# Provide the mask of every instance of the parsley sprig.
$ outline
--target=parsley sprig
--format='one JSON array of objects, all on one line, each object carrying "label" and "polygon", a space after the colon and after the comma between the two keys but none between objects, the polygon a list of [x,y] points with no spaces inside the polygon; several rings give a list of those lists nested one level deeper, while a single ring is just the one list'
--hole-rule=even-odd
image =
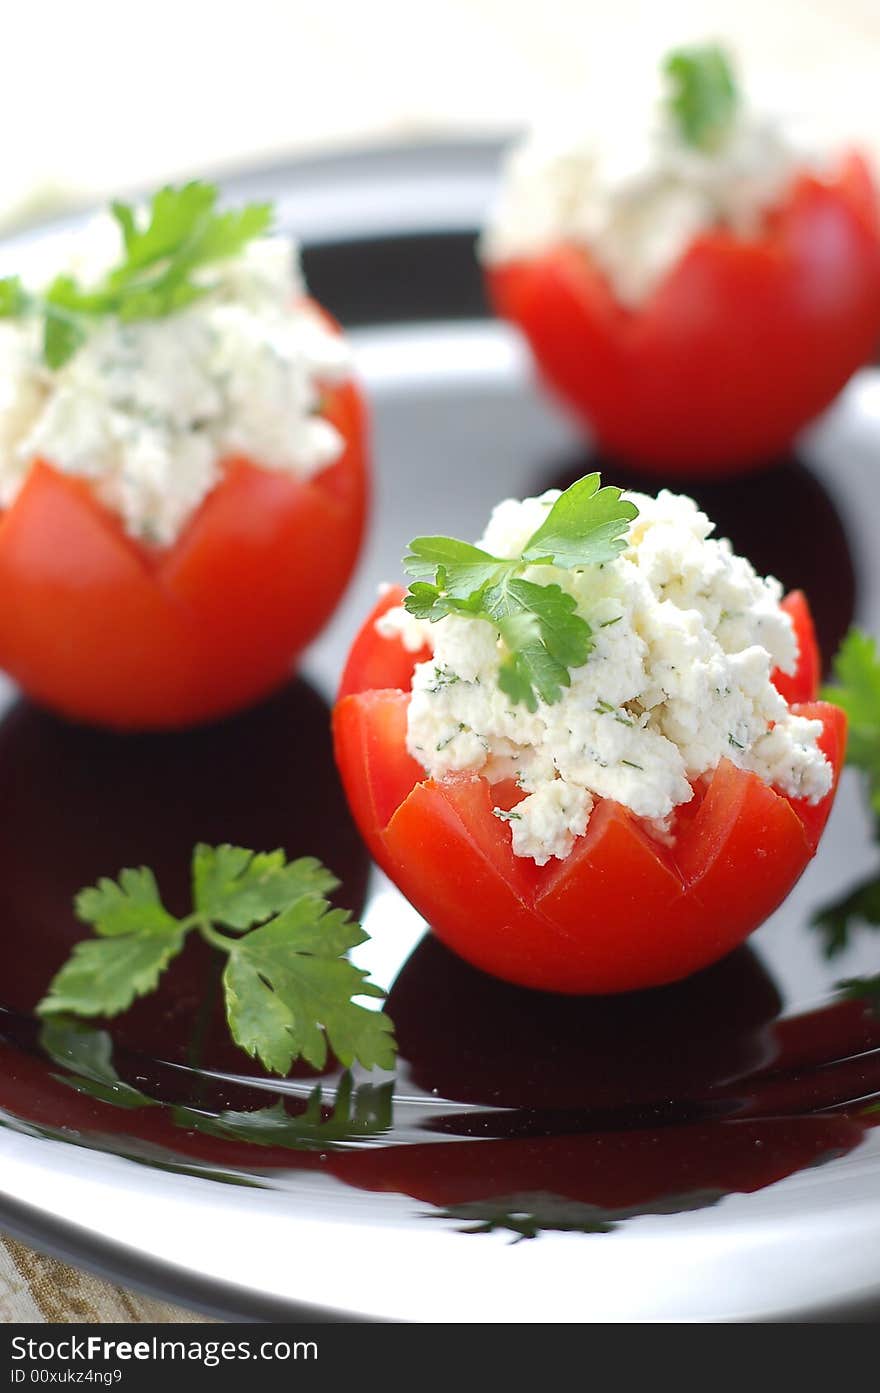
[{"label": "parsley sprig", "polygon": [[622,496],[619,488],[600,488],[600,477],[596,472],[581,479],[561,494],[517,558],[498,558],[471,544],[442,536],[420,537],[412,541],[402,564],[414,579],[403,604],[414,617],[435,622],[451,614],[482,620],[494,626],[505,651],[499,670],[499,685],[514,704],[523,703],[531,712],[537,709],[538,698],[549,704],[557,702],[570,682],[570,670],[585,663],[594,645],[591,627],[576,611],[576,600],[556,583],[543,584],[524,578],[527,568],[548,565],[570,570],[608,563],[627,546],[625,534],[639,510]]},{"label": "parsley sprig", "polygon": [[[822,698],[840,706],[847,714],[849,727],[846,762],[864,775],[870,808],[875,819],[877,836],[880,841],[880,652],[875,638],[854,627],[847,634],[835,659],[833,668],[834,682],[822,690]],[[839,900],[824,907],[815,917],[813,922],[823,935],[825,956],[832,957],[848,946],[850,931],[857,925],[880,929],[880,874],[864,881]]]},{"label": "parsley sprig", "polygon": [[127,1009],[135,998],[154,991],[161,975],[193,930],[226,956],[223,984],[228,1025],[237,1044],[271,1071],[283,1076],[299,1056],[317,1068],[325,1066],[329,1046],[343,1065],[392,1068],[396,1049],[390,1018],[355,1002],[354,997],[383,998],[384,993],[344,956],[368,937],[345,909],[331,908],[326,898],[339,882],[313,857],[288,862],[283,852],[257,853],[234,846],[196,846],[192,858],[193,912],[177,919],[163,907],[153,872],[146,868],[122,870],[117,881],[105,878],[76,896],[77,917],[91,925],[97,937],[80,942],[54,978],[38,1009],[40,1015],[113,1016]]},{"label": "parsley sprig", "polygon": [[822,698],[840,706],[847,714],[849,726],[847,750],[847,763],[859,769],[866,775],[869,798],[873,813],[880,819],[880,653],[876,639],[854,627],[849,631],[834,661],[833,673],[835,681],[823,690]]},{"label": "parsley sprig", "polygon": [[730,130],[737,112],[739,96],[731,64],[723,49],[715,44],[679,49],[667,55],[663,66],[669,85],[668,106],[678,131],[685,143],[708,154],[715,152],[722,145]]},{"label": "parsley sprig", "polygon": [[18,275],[0,279],[0,318],[20,318],[30,314],[43,318],[43,355],[48,368],[60,369],[86,340],[90,325],[102,317],[115,316],[125,322],[165,317],[193,303],[213,289],[211,282],[199,274],[204,268],[239,254],[248,242],[268,231],[273,217],[272,204],[254,204],[218,213],[218,190],[215,185],[196,180],[179,187],[167,186],[156,192],[143,216],[135,206],[118,201],[111,204],[111,212],[121,230],[120,262],[97,284],[85,287],[69,274],[58,275],[41,295],[28,291]]}]

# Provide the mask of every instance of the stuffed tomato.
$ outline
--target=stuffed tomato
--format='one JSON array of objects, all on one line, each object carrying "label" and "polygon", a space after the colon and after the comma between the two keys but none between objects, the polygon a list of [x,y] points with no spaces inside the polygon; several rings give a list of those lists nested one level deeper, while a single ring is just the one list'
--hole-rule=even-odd
[{"label": "stuffed tomato", "polygon": [[482,245],[489,296],[499,314],[523,331],[546,384],[577,414],[608,452],[648,467],[672,467],[684,474],[717,473],[755,465],[784,451],[798,431],[830,403],[856,369],[870,359],[880,340],[880,224],[876,184],[864,157],[854,150],[833,156],[783,123],[754,114],[739,96],[724,56],[712,49],[675,54],[667,62],[668,100],[646,112],[634,93],[616,115],[605,110],[591,131],[579,113],[557,131],[539,131],[509,159],[497,209]]},{"label": "stuffed tomato", "polygon": [[364,410],[338,326],[307,296],[289,239],[265,235],[272,210],[262,205],[217,213],[215,189],[196,184],[157,193],[145,219],[123,205],[114,205],[116,224],[99,220],[57,250],[54,265],[68,267],[45,290],[33,291],[23,276],[0,282],[0,664],[33,699],[73,719],[124,729],[181,727],[234,712],[284,683],[298,655],[332,614],[354,567],[364,526],[368,490]]},{"label": "stuffed tomato", "polygon": [[560,493],[498,505],[478,546],[438,537],[416,539],[405,562],[414,583],[385,592],[352,647],[334,714],[335,753],[351,807],[371,854],[451,949],[492,975],[527,986],[570,993],[625,991],[680,979],[724,956],[764,921],[785,898],[815,852],[832,804],[845,746],[845,717],[837,707],[815,700],[819,661],[806,600],[757,575],[725,542],[711,538],[711,523],[689,498],[664,492],[655,499],[600,488],[594,474]]}]

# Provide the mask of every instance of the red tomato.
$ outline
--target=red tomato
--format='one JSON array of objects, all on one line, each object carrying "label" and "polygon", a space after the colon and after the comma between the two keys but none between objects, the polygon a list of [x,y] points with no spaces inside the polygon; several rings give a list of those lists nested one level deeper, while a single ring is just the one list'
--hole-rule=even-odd
[{"label": "red tomato", "polygon": [[880,337],[880,223],[875,186],[863,159],[851,153],[832,178],[801,177],[755,239],[746,240],[720,228],[700,235],[638,310],[624,309],[585,250],[565,244],[532,259],[503,263],[488,269],[488,290],[498,313],[521,327],[548,384],[580,415],[608,451],[648,467],[672,466],[695,475],[757,464],[785,450],[795,433],[832,401],[854,371],[869,359]]},{"label": "red tomato", "polygon": [[777,668],[772,675],[772,681],[780,693],[790,705],[800,702],[812,702],[818,694],[821,675],[821,658],[814,624],[808,601],[803,591],[797,590],[787,593],[780,606],[788,613],[792,621],[798,648],[798,665],[795,674],[785,674]]},{"label": "red tomato", "polygon": [[[834,789],[816,806],[783,796],[725,759],[678,815],[674,848],[653,839],[643,822],[612,800],[599,800],[586,832],[566,858],[539,869],[531,859],[514,856],[508,828],[492,811],[502,797],[512,806],[519,791],[492,786],[479,776],[432,781],[405,750],[409,678],[417,654],[404,657],[401,643],[376,634],[375,615],[403,597],[400,589],[384,597],[366,623],[352,651],[334,714],[335,753],[352,811],[372,855],[449,947],[489,974],[526,986],[567,993],[627,991],[678,980],[723,957],[760,925],[786,897],[814,854],[834,799]],[[838,777],[845,750],[846,720],[840,708],[820,702],[794,705],[794,710],[825,723],[821,744]],[[808,696],[816,659],[806,628],[799,671],[790,682]]]},{"label": "red tomato", "polygon": [[345,451],[335,463],[306,482],[239,457],[226,462],[224,476],[171,547],[150,549],[127,536],[118,517],[101,504],[86,481],[61,474],[47,462],[37,462],[14,504],[0,516],[0,664],[36,701],[77,720],[124,729],[180,727],[226,715],[257,700],[285,682],[295,658],[327,621],[345,588],[361,545],[368,491],[364,408],[356,387],[349,382],[325,393],[323,413],[345,437]]}]

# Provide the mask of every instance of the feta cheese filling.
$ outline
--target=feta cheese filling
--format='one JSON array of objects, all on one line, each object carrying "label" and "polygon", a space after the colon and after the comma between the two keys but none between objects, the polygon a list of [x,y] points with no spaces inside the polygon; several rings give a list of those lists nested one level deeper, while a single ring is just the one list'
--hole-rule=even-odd
[{"label": "feta cheese filling", "polygon": [[[305,292],[295,248],[287,238],[268,237],[250,243],[240,255],[209,267],[211,291],[187,308],[165,318],[124,323],[113,317],[97,321],[85,344],[59,370],[49,370],[42,358],[41,324],[34,318],[0,321],[0,508],[11,506],[36,460],[45,459],[61,472],[90,479],[100,500],[119,514],[128,533],[142,541],[169,546],[222,476],[225,461],[241,455],[260,466],[307,478],[334,462],[343,451],[342,436],[319,414],[322,388],[349,375],[351,359],[344,343],[303,300]],[[65,270],[87,266],[90,277],[101,276],[116,260],[118,229],[102,217],[66,244]],[[31,288],[38,290],[49,278],[44,274]]]},{"label": "feta cheese filling", "polygon": [[791,126],[741,110],[722,147],[709,154],[685,144],[660,103],[643,108],[631,102],[617,114],[604,111],[591,123],[579,113],[536,131],[514,148],[505,162],[500,196],[480,246],[484,261],[496,263],[537,255],[564,242],[586,247],[609,282],[617,300],[629,309],[642,304],[703,231],[721,226],[746,239],[758,234],[768,210],[779,204],[797,174],[815,166],[818,158]]},{"label": "feta cheese filling", "polygon": [[[377,621],[377,631],[413,652],[428,644],[434,656],[415,667],[408,713],[407,749],[433,779],[461,774],[482,775],[494,783],[514,777],[526,795],[511,812],[495,811],[509,825],[514,853],[543,863],[567,856],[587,827],[595,798],[611,798],[654,824],[652,834],[668,841],[670,814],[693,797],[694,784],[726,758],[788,796],[820,801],[832,788],[832,769],[817,743],[823,723],[792,714],[770,679],[775,667],[791,674],[797,667],[797,643],[790,617],[780,607],[783,587],[773,578],[761,578],[746,559],[735,554],[729,542],[712,538],[713,524],[690,498],[663,490],[656,498],[629,493],[640,512],[629,528],[627,548],[611,564],[574,571],[545,566],[528,568],[527,578],[568,590],[592,630],[595,646],[585,664],[571,671],[571,684],[554,705],[539,700],[536,712],[511,703],[497,683],[503,654],[494,628],[485,621],[451,614],[432,625],[395,606]],[[560,493],[554,489],[537,498],[499,503],[478,546],[503,559],[518,556]]]}]

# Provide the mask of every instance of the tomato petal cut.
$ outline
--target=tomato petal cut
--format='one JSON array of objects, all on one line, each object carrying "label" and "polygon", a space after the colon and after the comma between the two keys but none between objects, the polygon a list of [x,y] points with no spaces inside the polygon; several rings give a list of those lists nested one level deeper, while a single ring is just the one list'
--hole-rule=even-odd
[{"label": "tomato petal cut", "polygon": [[336,757],[354,816],[375,858],[381,862],[382,854],[381,834],[397,809],[415,786],[425,778],[425,771],[406,751],[406,736],[408,696],[403,692],[387,690],[361,693],[347,697],[337,703],[333,715],[333,732]]},{"label": "tomato petal cut", "polygon": [[688,887],[688,898],[699,915],[709,954],[707,962],[732,948],[771,914],[793,887],[812,855],[802,824],[789,801],[761,781],[759,777],[724,759],[715,770],[695,818],[681,829],[676,846],[676,860]]},{"label": "tomato petal cut", "polygon": [[327,620],[348,581],[360,544],[363,521],[362,468],[358,450],[350,450],[323,474],[355,479],[351,486],[359,497],[347,508],[334,494],[327,479],[302,480],[282,471],[264,469],[243,459],[229,462],[223,482],[208,496],[177,543],[164,555],[158,575],[168,594],[194,617],[204,650],[203,661],[210,674],[225,667],[228,681],[242,688],[242,700],[284,680],[293,660]]},{"label": "tomato petal cut", "polygon": [[0,516],[0,664],[34,698],[70,717],[123,729],[179,727],[224,716],[267,694],[290,676],[295,658],[330,616],[353,568],[362,535],[367,487],[362,413],[356,388],[347,384],[327,391],[323,411],[341,430],[346,444],[339,459],[309,482],[241,460],[228,461],[224,474],[171,547],[154,549],[127,536],[120,518],[100,504],[89,481],[67,476],[43,461],[34,465],[18,497]]},{"label": "tomato petal cut", "polygon": [[36,699],[75,719],[96,720],[111,726],[185,719],[188,689],[194,678],[193,635],[184,617],[172,607],[158,585],[145,550],[127,538],[116,518],[97,500],[89,484],[36,462],[13,506],[0,516],[0,664]]},{"label": "tomato petal cut", "polygon": [[518,898],[530,905],[545,874],[531,858],[517,856],[513,851],[510,828],[506,821],[495,814],[496,807],[506,812],[524,796],[509,779],[496,786],[482,777],[454,777],[437,785],[443,797],[453,808],[474,844],[501,873]]},{"label": "tomato petal cut", "polygon": [[[678,809],[672,845],[665,844],[628,810],[606,799],[597,804],[586,832],[564,860],[538,868],[530,858],[514,856],[510,828],[494,810],[512,811],[523,795],[514,782],[462,776],[439,782],[429,780],[406,752],[407,690],[360,691],[339,701],[334,720],[337,758],[356,819],[374,856],[444,943],[477,968],[522,986],[570,994],[633,991],[678,980],[724,957],[766,919],[788,894],[810,860],[833,799],[833,791],[815,809],[790,800],[727,760],[695,788],[692,801]],[[385,596],[366,622],[347,681],[358,683],[369,671],[393,671],[386,642],[374,633],[376,613],[398,601],[400,592]],[[811,703],[792,706],[794,713],[823,720],[822,747],[838,772],[845,747],[845,719],[837,708]]]},{"label": "tomato petal cut", "polygon": [[850,156],[825,177],[801,176],[755,237],[744,238],[720,227],[699,234],[642,304],[624,308],[594,258],[581,245],[556,245],[528,259],[488,266],[487,283],[496,310],[523,330],[545,381],[582,419],[608,453],[652,469],[710,475],[762,464],[786,450],[796,432],[830,403],[854,371],[872,356],[880,329],[880,247],[875,190],[864,162]]},{"label": "tomato petal cut", "polygon": [[542,915],[568,935],[567,958],[558,964],[558,990],[601,992],[624,990],[668,980],[669,963],[677,960],[668,938],[683,904],[684,886],[663,848],[651,838],[628,810],[610,800],[602,800],[593,811],[585,836],[578,839],[566,860],[551,863],[536,904]]},{"label": "tomato petal cut", "polygon": [[393,878],[442,941],[480,969],[500,977],[534,987],[555,989],[554,963],[571,955],[562,932],[549,923],[540,923],[536,934],[537,915],[526,899],[538,870],[530,863],[515,864],[507,830],[493,815],[491,787],[483,778],[443,784],[430,781],[417,785],[394,815],[383,836],[386,864],[393,864]]}]

